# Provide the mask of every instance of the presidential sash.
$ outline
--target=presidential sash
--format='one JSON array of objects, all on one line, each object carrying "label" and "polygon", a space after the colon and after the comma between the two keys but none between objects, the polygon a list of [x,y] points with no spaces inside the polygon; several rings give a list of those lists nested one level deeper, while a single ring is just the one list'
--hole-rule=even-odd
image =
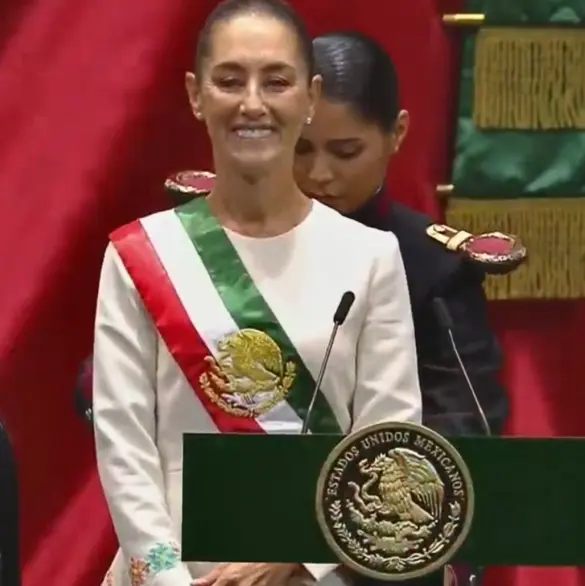
[{"label": "presidential sash", "polygon": [[[156,214],[131,223],[113,232],[111,239],[162,339],[202,405],[221,432],[292,433],[300,431],[316,382],[246,269],[236,249],[211,211],[205,198],[198,198],[178,208]],[[324,395],[319,393],[311,416],[313,433],[342,433],[339,425]]]}]

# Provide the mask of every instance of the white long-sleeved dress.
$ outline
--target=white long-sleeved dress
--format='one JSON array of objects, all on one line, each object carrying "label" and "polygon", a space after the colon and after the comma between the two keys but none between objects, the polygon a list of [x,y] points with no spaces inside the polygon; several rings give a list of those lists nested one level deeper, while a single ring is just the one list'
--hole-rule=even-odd
[{"label": "white long-sleeved dress", "polygon": [[[94,354],[94,417],[99,473],[121,548],[104,582],[116,586],[185,586],[214,567],[210,563],[180,561],[182,438],[184,432],[219,433],[233,431],[264,433],[299,433],[333,324],[333,314],[344,291],[352,291],[356,298],[345,323],[339,330],[314,414],[313,431],[345,432],[383,421],[421,422],[421,402],[413,327],[406,279],[397,241],[394,235],[362,226],[315,201],[307,218],[288,233],[268,238],[250,238],[223,229],[214,218],[203,198],[180,208],[145,217],[115,232],[104,256],[98,297]],[[341,581],[332,565],[306,564],[310,573],[321,583]]]}]

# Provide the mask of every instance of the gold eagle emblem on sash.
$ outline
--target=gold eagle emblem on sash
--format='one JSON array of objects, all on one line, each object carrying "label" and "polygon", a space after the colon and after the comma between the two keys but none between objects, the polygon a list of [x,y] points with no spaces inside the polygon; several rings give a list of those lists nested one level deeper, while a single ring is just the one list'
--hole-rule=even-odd
[{"label": "gold eagle emblem on sash", "polygon": [[293,385],[296,375],[296,365],[291,361],[285,362],[280,347],[267,333],[251,328],[247,328],[225,336],[218,344],[217,357],[207,356],[208,370],[200,376],[200,383],[204,391],[211,400],[226,412],[239,417],[255,417],[268,411],[285,398]]}]

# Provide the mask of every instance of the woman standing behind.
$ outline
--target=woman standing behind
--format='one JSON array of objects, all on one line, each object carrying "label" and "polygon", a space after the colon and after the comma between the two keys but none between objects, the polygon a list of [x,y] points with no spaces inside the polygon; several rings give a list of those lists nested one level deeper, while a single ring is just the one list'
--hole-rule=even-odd
[{"label": "woman standing behind", "polygon": [[501,360],[498,344],[488,324],[487,306],[482,286],[484,272],[428,237],[425,230],[433,221],[424,215],[390,200],[384,181],[388,164],[401,145],[407,133],[409,121],[408,112],[399,108],[398,82],[393,63],[381,46],[366,36],[356,32],[338,33],[333,32],[316,38],[313,43],[316,71],[322,78],[322,93],[311,125],[305,126],[296,148],[295,175],[298,184],[305,193],[365,225],[394,233],[399,242],[408,280],[415,327],[423,402],[423,419],[425,424],[444,435],[464,435],[484,432],[473,398],[459,368],[448,338],[437,317],[432,300],[442,298],[452,317],[456,342],[493,433],[501,432],[507,413],[507,396],[497,379]]},{"label": "woman standing behind", "polygon": [[121,548],[104,583],[116,586],[188,586],[194,578],[198,586],[282,586],[294,577],[337,578],[336,565],[292,564],[180,563],[182,433],[298,433],[303,423],[331,329],[333,314],[344,291],[355,292],[355,302],[338,336],[313,414],[311,432],[344,432],[382,421],[421,421],[421,405],[414,336],[406,279],[396,236],[361,225],[306,197],[295,184],[293,173],[294,148],[318,98],[320,79],[314,76],[311,40],[295,12],[281,0],[227,0],[214,9],[200,35],[194,71],[186,76],[187,90],[195,117],[205,123],[211,139],[217,178],[210,194],[178,208],[143,218],[114,232],[104,258],[98,298],[94,351],[93,408],[99,473]]}]

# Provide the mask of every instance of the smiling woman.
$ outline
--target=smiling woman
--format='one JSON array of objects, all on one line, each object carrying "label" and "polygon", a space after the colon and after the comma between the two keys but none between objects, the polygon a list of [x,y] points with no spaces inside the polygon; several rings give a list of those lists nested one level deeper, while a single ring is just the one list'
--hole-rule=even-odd
[{"label": "smiling woman", "polygon": [[[320,78],[313,76],[311,41],[296,13],[282,0],[226,0],[210,15],[199,39],[194,71],[186,74],[188,96],[195,116],[205,124],[211,139],[217,176],[210,193],[178,208],[137,220],[115,231],[105,254],[98,297],[94,351],[93,409],[99,473],[121,548],[103,584],[117,586],[200,586],[283,586],[311,578],[339,585],[347,578],[331,564],[232,564],[184,563],[180,560],[182,433],[299,433],[305,424],[312,433],[343,433],[383,421],[421,422],[421,404],[413,329],[405,273],[395,236],[363,226],[310,199],[296,186],[293,175],[294,148],[319,96]],[[326,373],[313,404],[312,395],[338,303],[348,290],[356,297],[333,348]],[[308,404],[314,405],[307,422]]]},{"label": "smiling woman", "polygon": [[319,90],[319,79],[313,77],[313,60],[311,43],[302,21],[290,7],[277,3],[248,0],[244,2],[230,2],[220,5],[201,33],[198,42],[194,73],[188,73],[186,77],[187,90],[195,116],[206,123],[213,144],[214,162],[219,174],[222,166],[239,167],[242,163],[248,174],[255,166],[257,173],[262,173],[262,165],[269,162],[290,168],[290,155],[304,124],[311,116]]}]

